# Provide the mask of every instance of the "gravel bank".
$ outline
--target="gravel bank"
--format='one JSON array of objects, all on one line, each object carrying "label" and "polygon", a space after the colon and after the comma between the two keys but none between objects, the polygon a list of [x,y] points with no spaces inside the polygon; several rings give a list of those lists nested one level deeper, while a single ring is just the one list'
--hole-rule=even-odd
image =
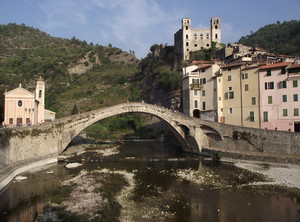
[{"label": "gravel bank", "polygon": [[252,163],[238,162],[240,163],[235,163],[235,167],[236,166],[243,169],[250,170],[248,171],[259,173],[264,175],[272,180],[272,182],[257,182],[252,184],[254,185],[261,185],[266,184],[281,185],[289,187],[292,187],[300,189],[300,165],[284,164],[260,163]]}]

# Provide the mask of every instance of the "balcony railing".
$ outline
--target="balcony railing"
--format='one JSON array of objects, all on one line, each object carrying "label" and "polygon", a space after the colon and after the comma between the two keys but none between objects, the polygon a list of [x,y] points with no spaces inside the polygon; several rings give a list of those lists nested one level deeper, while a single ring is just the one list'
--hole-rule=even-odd
[{"label": "balcony railing", "polygon": [[203,88],[202,84],[198,83],[194,83],[190,84],[190,89],[193,90],[202,90]]},{"label": "balcony railing", "polygon": [[190,72],[185,74],[184,73],[183,78],[195,76],[199,76],[199,73],[197,72]]}]

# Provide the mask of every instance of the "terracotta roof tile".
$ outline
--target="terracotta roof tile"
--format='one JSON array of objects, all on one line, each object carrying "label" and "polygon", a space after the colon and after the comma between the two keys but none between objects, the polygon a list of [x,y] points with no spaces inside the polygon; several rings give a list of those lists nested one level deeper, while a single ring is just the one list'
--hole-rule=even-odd
[{"label": "terracotta roof tile", "polygon": [[271,69],[283,67],[287,66],[291,63],[289,62],[279,62],[281,63],[269,64],[263,66],[262,65],[260,69],[262,70],[267,69]]},{"label": "terracotta roof tile", "polygon": [[292,64],[288,66],[287,69],[298,68],[300,68],[300,64]]}]

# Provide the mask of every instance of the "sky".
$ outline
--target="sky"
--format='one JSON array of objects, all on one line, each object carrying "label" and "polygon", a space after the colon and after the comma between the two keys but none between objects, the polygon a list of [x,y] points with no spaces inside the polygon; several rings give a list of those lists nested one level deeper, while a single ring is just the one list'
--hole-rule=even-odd
[{"label": "sky", "polygon": [[134,51],[136,56],[140,59],[146,56],[150,51],[150,47],[154,44],[161,44],[174,45],[174,33],[181,28],[181,18],[191,18],[192,28],[209,28],[211,17],[220,17],[221,23],[221,40],[224,44],[237,42],[241,37],[248,35],[252,31],[256,31],[261,27],[273,23],[300,19],[300,0],[197,0],[0,0],[0,25],[11,23],[24,24],[31,27],[37,28],[55,37],[70,38],[75,37],[88,42],[105,46],[111,43],[113,47],[117,47],[125,51]]}]

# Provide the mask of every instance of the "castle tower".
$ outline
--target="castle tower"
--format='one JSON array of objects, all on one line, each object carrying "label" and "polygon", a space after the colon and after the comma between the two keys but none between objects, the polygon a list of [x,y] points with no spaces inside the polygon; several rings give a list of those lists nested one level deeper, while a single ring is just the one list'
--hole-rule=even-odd
[{"label": "castle tower", "polygon": [[184,60],[185,60],[189,59],[189,55],[191,43],[192,36],[191,35],[191,19],[189,18],[183,18],[182,21],[182,39],[183,37],[182,46],[182,51]]},{"label": "castle tower", "polygon": [[212,42],[216,42],[217,43],[216,47],[218,47],[218,44],[221,43],[221,27],[220,18],[218,17],[213,17],[210,22],[211,24],[211,40]]},{"label": "castle tower", "polygon": [[37,121],[37,123],[44,123],[45,115],[44,117],[45,109],[45,84],[44,80],[40,77],[36,80],[36,85],[35,96],[36,106],[35,113],[37,118],[35,118]]}]

